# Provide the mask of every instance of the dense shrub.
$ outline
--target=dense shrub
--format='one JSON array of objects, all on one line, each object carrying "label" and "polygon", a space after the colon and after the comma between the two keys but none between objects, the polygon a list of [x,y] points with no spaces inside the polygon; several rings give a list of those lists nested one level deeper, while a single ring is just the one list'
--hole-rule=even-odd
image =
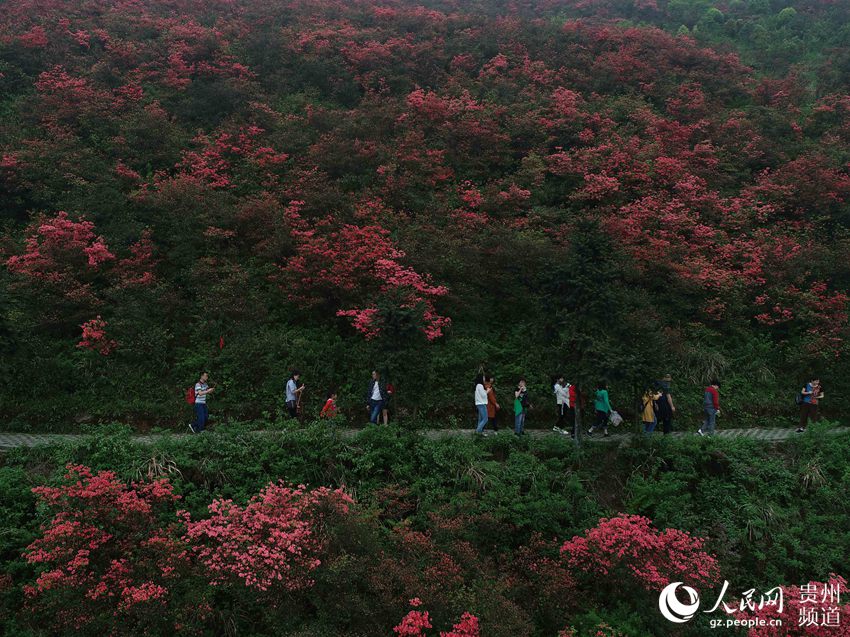
[{"label": "dense shrub", "polygon": [[[76,443],[13,452],[0,469],[4,492],[20,495],[3,508],[3,601],[7,631],[25,634],[80,621],[83,634],[174,630],[176,621],[186,633],[235,626],[247,634],[390,634],[409,610],[408,599],[420,598],[434,631],[448,631],[466,611],[477,617],[482,635],[553,635],[562,630],[580,635],[610,628],[613,634],[710,634],[705,615],[694,620],[682,633],[659,624],[656,594],[667,581],[683,581],[698,588],[705,600],[719,593],[720,581],[760,590],[827,580],[845,566],[848,438],[815,431],[794,444],[770,447],[755,442],[694,439],[642,441],[624,448],[590,444],[579,451],[562,437],[528,442],[510,436],[481,439],[434,439],[392,428],[371,430],[345,439],[326,427],[259,433],[234,425],[234,429],[188,438],[166,437],[149,446],[128,441],[125,429],[103,430]],[[118,448],[119,471],[75,469],[71,481],[59,467],[68,459],[77,467]],[[296,545],[303,551],[285,559],[276,556]],[[37,506],[30,488],[37,494],[50,500]],[[279,483],[314,485],[309,491]],[[119,575],[125,586],[108,587]]]}]

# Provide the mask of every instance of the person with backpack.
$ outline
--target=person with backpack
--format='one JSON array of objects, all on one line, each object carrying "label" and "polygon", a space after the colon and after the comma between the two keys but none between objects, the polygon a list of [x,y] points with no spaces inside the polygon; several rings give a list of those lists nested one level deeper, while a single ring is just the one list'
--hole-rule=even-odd
[{"label": "person with backpack", "polygon": [[488,393],[485,384],[486,381],[483,373],[479,373],[476,377],[475,382],[474,399],[478,421],[477,419],[476,433],[483,433],[488,421],[488,414],[487,410],[488,400]]},{"label": "person with backpack", "polygon": [[304,384],[300,382],[301,372],[297,369],[293,369],[286,385],[286,391],[285,402],[287,411],[290,418],[297,418],[298,414],[301,395],[305,388]]},{"label": "person with backpack", "polygon": [[610,404],[607,383],[601,380],[597,385],[597,389],[595,395],[594,405],[596,413],[596,423],[587,431],[588,435],[592,435],[595,429],[603,429],[604,436],[608,437],[608,422],[612,409]]},{"label": "person with backpack", "polygon": [[521,378],[519,381],[514,393],[515,395],[514,407],[515,419],[515,435],[525,435],[524,428],[526,420],[526,416],[530,405],[528,397],[528,392],[525,379]]},{"label": "person with backpack", "polygon": [[646,387],[642,399],[641,416],[645,435],[653,433],[658,421],[656,410],[657,401],[661,398],[661,392],[655,391],[650,387]]},{"label": "person with backpack", "polygon": [[205,430],[208,418],[207,396],[213,392],[215,388],[208,385],[208,380],[209,376],[207,372],[203,372],[199,377],[199,381],[195,384],[193,389],[194,403],[194,413],[195,417],[194,422],[190,426],[191,433],[200,433]]},{"label": "person with backpack", "polygon": [[796,433],[804,433],[809,420],[813,422],[817,422],[819,418],[818,409],[819,402],[824,396],[822,385],[819,379],[815,378],[807,383],[802,389],[800,393],[801,398],[800,407],[800,422]]},{"label": "person with backpack", "polygon": [[672,420],[676,411],[670,390],[670,385],[672,378],[670,374],[666,374],[658,383],[658,389],[661,395],[657,402],[657,414],[658,420],[663,424],[663,433],[666,435],[672,432]]},{"label": "person with backpack", "polygon": [[719,397],[720,382],[716,379],[712,379],[711,384],[704,390],[704,412],[705,416],[703,426],[696,433],[701,436],[714,434],[716,422],[716,417],[720,414]]},{"label": "person with backpack", "polygon": [[366,405],[370,415],[370,423],[375,424],[379,424],[379,417],[385,404],[389,397],[386,385],[381,379],[380,374],[377,370],[373,370],[371,379],[368,385],[366,396]]}]

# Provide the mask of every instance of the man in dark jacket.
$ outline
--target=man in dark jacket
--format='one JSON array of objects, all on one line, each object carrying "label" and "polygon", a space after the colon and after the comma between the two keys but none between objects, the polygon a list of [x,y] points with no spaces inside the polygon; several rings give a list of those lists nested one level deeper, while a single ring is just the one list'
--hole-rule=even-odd
[{"label": "man in dark jacket", "polygon": [[389,397],[385,382],[380,379],[380,375],[378,371],[373,371],[371,380],[369,383],[366,395],[366,401],[367,409],[370,414],[370,422],[376,424],[381,413],[382,409]]}]

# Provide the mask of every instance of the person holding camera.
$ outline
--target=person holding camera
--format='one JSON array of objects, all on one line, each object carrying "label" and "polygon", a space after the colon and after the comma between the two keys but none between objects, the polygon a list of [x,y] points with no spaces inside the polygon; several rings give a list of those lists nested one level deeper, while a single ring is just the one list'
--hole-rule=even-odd
[{"label": "person holding camera", "polygon": [[525,435],[524,428],[529,407],[528,391],[525,378],[521,378],[519,381],[514,393],[515,395],[514,409],[515,415],[515,435]]}]

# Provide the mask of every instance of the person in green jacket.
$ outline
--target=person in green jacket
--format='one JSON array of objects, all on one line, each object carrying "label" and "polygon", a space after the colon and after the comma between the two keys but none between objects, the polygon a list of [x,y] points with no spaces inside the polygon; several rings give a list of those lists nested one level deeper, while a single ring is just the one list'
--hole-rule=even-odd
[{"label": "person in green jacket", "polygon": [[603,429],[604,436],[608,436],[608,422],[611,411],[611,407],[609,399],[607,383],[601,380],[597,386],[595,397],[596,423],[586,432],[591,435],[595,429]]},{"label": "person in green jacket", "polygon": [[524,435],[524,426],[529,405],[528,396],[528,392],[525,379],[521,378],[518,383],[515,392],[514,410],[515,414],[515,434],[519,436]]}]

